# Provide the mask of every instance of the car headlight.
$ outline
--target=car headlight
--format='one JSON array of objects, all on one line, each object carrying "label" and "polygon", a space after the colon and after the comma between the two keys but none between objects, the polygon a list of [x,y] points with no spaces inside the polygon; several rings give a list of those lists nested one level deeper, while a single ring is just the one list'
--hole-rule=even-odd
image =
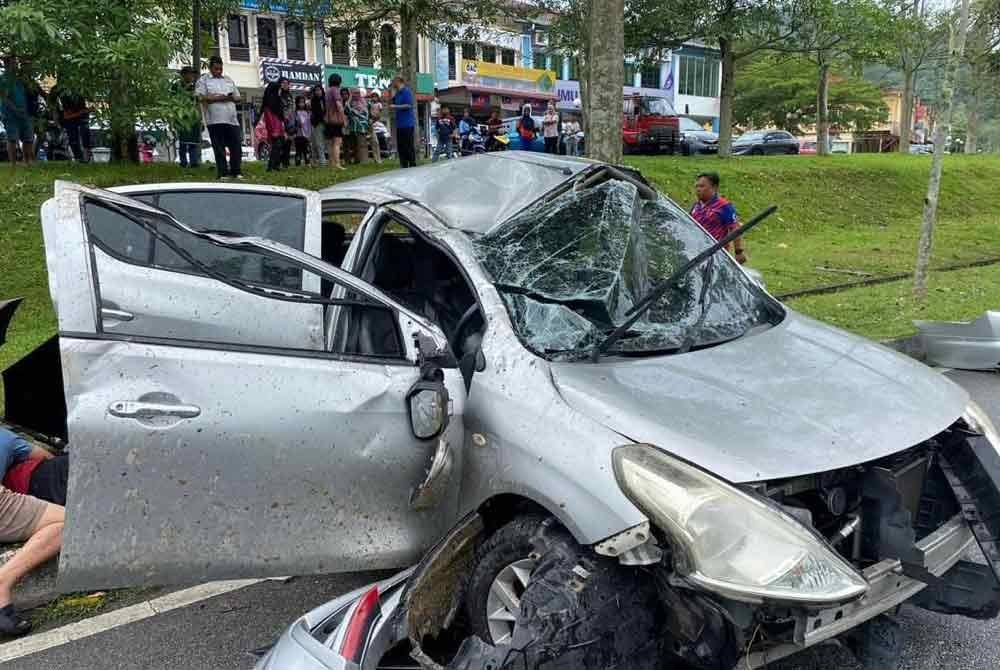
[{"label": "car headlight", "polygon": [[621,490],[676,543],[676,570],[689,580],[709,590],[734,599],[755,602],[770,600],[820,604],[847,601],[866,593],[867,582],[819,537],[779,509],[650,445],[628,445],[616,449],[613,454],[614,471]]},{"label": "car headlight", "polygon": [[962,418],[970,429],[982,433],[991,444],[1000,452],[1000,434],[987,413],[975,402],[969,401],[963,414]]}]

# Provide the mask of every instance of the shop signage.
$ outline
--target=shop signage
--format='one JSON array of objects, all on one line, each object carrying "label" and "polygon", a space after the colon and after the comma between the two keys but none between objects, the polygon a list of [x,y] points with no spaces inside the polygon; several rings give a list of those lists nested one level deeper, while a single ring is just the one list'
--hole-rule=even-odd
[{"label": "shop signage", "polygon": [[556,75],[555,71],[519,67],[481,61],[469,60],[461,60],[462,85],[505,90],[522,91],[529,93],[551,93],[556,85]]},{"label": "shop signage", "polygon": [[[354,67],[335,65],[327,65],[325,68],[324,81],[328,80],[329,76],[335,73],[340,75],[342,80],[342,86],[363,89],[367,92],[374,91],[380,92],[389,88],[396,73],[391,71],[383,71],[376,68],[364,67]],[[417,73],[416,93],[423,95],[434,95],[434,84],[433,75],[426,73]]]},{"label": "shop signage", "polygon": [[318,63],[268,58],[262,58],[260,64],[260,77],[263,85],[278,81],[282,77],[288,79],[293,90],[306,91],[322,81],[322,66]]},{"label": "shop signage", "polygon": [[[579,81],[557,80],[555,87],[555,92],[557,96],[557,105],[560,109],[580,111],[581,107]],[[657,89],[628,86],[623,87],[623,95],[627,96],[634,95],[639,95],[648,97],[663,98],[673,102],[672,78],[668,78],[669,88]]]}]

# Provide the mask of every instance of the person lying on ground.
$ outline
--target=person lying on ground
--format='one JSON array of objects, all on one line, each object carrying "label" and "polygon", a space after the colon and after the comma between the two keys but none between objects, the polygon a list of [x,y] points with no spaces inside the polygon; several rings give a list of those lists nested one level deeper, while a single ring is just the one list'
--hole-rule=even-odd
[{"label": "person lying on ground", "polygon": [[[17,582],[35,568],[57,555],[62,547],[62,535],[65,519],[64,507],[0,486],[0,543],[26,542],[6,563],[0,566],[0,634],[13,635],[23,635],[31,631],[31,623],[18,614],[13,605],[13,589]],[[13,432],[0,427],[0,471],[5,476],[10,466],[32,458],[43,460],[50,460],[53,456],[42,448],[32,445]]]}]

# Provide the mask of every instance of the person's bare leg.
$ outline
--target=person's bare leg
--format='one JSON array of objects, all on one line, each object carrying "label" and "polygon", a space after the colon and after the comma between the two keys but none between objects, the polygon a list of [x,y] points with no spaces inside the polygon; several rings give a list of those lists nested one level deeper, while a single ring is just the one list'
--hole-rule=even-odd
[{"label": "person's bare leg", "polygon": [[22,142],[25,165],[30,166],[34,159],[34,142]]},{"label": "person's bare leg", "polygon": [[17,158],[17,151],[18,145],[16,141],[7,141],[7,153],[12,169],[16,168]]},{"label": "person's bare leg", "polygon": [[332,148],[333,156],[331,161],[333,166],[338,169],[344,169],[341,160],[341,151],[343,139],[338,137],[332,140]]},{"label": "person's bare leg", "polygon": [[0,608],[12,603],[12,592],[16,583],[33,569],[57,555],[61,548],[65,514],[64,508],[50,503],[46,507],[45,511],[33,530],[27,542],[14,555],[10,560],[0,567]]}]

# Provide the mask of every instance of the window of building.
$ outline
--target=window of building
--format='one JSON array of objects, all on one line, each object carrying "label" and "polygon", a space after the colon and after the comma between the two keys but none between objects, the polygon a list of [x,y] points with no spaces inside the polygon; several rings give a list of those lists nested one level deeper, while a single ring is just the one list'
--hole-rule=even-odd
[{"label": "window of building", "polygon": [[457,80],[456,46],[454,42],[448,44],[448,76],[449,80]]},{"label": "window of building", "polygon": [[630,86],[634,85],[635,76],[638,70],[636,64],[628,62],[624,63],[624,79],[625,85]]},{"label": "window of building", "polygon": [[719,59],[711,56],[678,54],[679,61],[677,91],[683,95],[710,97],[717,97],[719,93]]},{"label": "window of building", "polygon": [[570,57],[568,61],[569,67],[568,80],[574,81],[579,80],[579,59],[576,57]]},{"label": "window of building", "polygon": [[641,86],[645,88],[660,88],[660,70],[658,65],[648,64],[640,67]]},{"label": "window of building", "polygon": [[278,46],[276,24],[274,19],[257,17],[257,38],[260,57],[278,57]]},{"label": "window of building", "polygon": [[306,61],[306,56],[304,32],[303,24],[296,22],[288,22],[285,24],[286,36],[286,44],[287,58],[291,60],[295,60]]},{"label": "window of building", "polygon": [[495,63],[497,58],[497,50],[495,46],[491,45],[483,44],[481,47],[481,54],[482,52],[481,60],[487,62],[491,63]]},{"label": "window of building", "polygon": [[202,41],[202,50],[203,58],[207,50],[208,55],[216,56],[220,56],[219,27],[215,21],[206,20],[203,18],[200,23],[201,29],[200,29]]},{"label": "window of building", "polygon": [[[383,24],[380,29],[379,39],[379,43],[381,67],[386,68],[394,67],[397,63],[397,42],[396,31],[393,25],[389,24]],[[453,58],[453,47],[449,53]]]},{"label": "window of building", "polygon": [[539,69],[543,70],[546,69],[546,55],[543,51],[535,50],[533,53],[533,66],[535,69]]},{"label": "window of building", "polygon": [[466,42],[462,44],[462,60],[477,60],[477,51],[475,43],[470,43]]},{"label": "window of building", "polygon": [[227,28],[230,56],[230,60],[247,62],[250,61],[250,49],[247,17],[244,15],[229,15],[227,23]]},{"label": "window of building", "polygon": [[338,65],[350,65],[350,36],[348,32],[344,30],[332,30],[330,33],[331,55],[332,55],[331,62]]},{"label": "window of building", "polygon": [[503,65],[514,66],[515,62],[516,55],[514,50],[510,49],[501,49],[501,61]]},{"label": "window of building", "polygon": [[551,63],[549,69],[555,71],[557,79],[562,79],[563,73],[563,56],[555,54],[551,54]]},{"label": "window of building", "polygon": [[356,32],[356,58],[358,66],[366,67],[370,67],[374,66],[374,37],[370,26],[364,25],[360,25]]}]

